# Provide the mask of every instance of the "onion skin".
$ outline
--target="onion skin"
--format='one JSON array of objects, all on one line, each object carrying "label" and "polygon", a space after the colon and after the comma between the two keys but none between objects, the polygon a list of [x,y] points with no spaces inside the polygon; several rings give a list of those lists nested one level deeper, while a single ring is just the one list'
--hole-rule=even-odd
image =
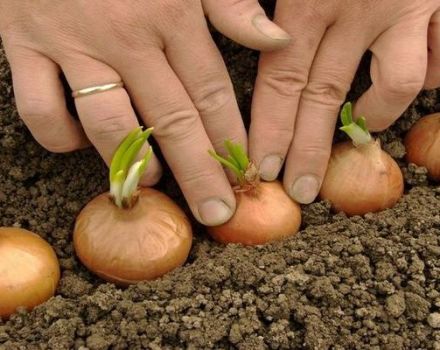
[{"label": "onion skin", "polygon": [[381,149],[379,140],[355,147],[350,141],[334,145],[326,174],[320,192],[320,198],[331,201],[333,209],[337,212],[341,211],[350,216],[380,211],[394,206],[403,194],[404,185],[401,170],[395,161],[385,152]]},{"label": "onion skin", "polygon": [[208,227],[208,233],[217,241],[221,243],[240,243],[244,245],[259,245],[282,239],[298,232],[301,222],[301,211],[299,206],[288,196],[279,182],[275,181],[273,182],[261,182],[252,190],[240,192],[236,191],[237,209],[233,217],[226,223],[219,226]]},{"label": "onion skin", "polygon": [[423,167],[427,168],[429,176],[434,180],[440,181],[440,113],[436,113],[422,118],[414,124],[408,133],[405,139],[406,154],[407,161]]},{"label": "onion skin", "polygon": [[44,302],[54,295],[60,278],[60,267],[55,253],[52,247],[38,235],[24,229],[5,227],[0,227],[0,317],[5,318],[9,317],[19,307],[24,307],[29,310],[38,305]]},{"label": "onion skin", "polygon": [[74,230],[73,241],[77,256],[86,267],[105,280],[123,286],[157,278],[183,264],[187,259],[192,243],[192,231],[190,223],[181,209],[167,196],[151,188],[143,188],[139,190],[137,203],[131,209],[121,209],[114,205],[107,193],[99,195],[86,205],[78,216]]}]

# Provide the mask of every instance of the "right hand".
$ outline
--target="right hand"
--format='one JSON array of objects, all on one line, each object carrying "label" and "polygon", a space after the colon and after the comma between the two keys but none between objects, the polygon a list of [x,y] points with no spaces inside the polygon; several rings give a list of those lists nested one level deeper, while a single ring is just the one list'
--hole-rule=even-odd
[{"label": "right hand", "polygon": [[[146,125],[155,127],[154,134],[196,218],[205,225],[218,225],[228,220],[235,211],[235,197],[224,171],[207,153],[211,148],[223,154],[222,143],[227,138],[246,145],[246,135],[234,94],[232,85],[223,61],[209,33],[204,12],[222,32],[241,43],[256,49],[272,50],[289,44],[289,36],[266,18],[257,0],[203,0],[120,1],[116,0],[73,1],[53,0],[23,1],[0,0],[0,32],[12,72],[17,108],[23,120],[39,143],[52,152],[65,152],[89,146],[89,139],[108,165],[116,147],[124,136],[138,124],[133,104]],[[65,75],[72,90],[121,81],[126,87],[78,98],[76,102],[80,123],[69,115],[60,78],[61,71]],[[150,164],[142,185],[152,185],[159,179],[161,172],[159,162],[155,157]]]}]

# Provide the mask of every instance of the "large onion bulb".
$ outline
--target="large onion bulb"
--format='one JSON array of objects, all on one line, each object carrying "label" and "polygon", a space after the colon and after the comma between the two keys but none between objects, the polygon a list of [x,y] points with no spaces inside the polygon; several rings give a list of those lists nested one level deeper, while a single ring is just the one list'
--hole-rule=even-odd
[{"label": "large onion bulb", "polygon": [[115,206],[108,194],[102,194],[92,200],[81,212],[76,221],[73,238],[76,253],[84,265],[103,279],[121,285],[125,285],[159,277],[181,265],[186,261],[192,244],[192,232],[190,223],[181,209],[167,196],[151,188],[141,188],[138,193],[136,201],[132,207],[126,209]]}]

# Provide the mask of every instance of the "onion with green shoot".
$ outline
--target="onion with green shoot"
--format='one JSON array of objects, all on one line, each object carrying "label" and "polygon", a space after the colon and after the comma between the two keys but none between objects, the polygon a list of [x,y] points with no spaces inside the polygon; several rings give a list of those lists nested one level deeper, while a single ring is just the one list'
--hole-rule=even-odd
[{"label": "onion with green shoot", "polygon": [[342,211],[348,215],[362,215],[370,212],[374,212],[393,207],[402,196],[404,187],[402,173],[396,162],[385,152],[381,148],[380,141],[373,139],[368,130],[365,118],[361,117],[353,120],[351,103],[346,103],[341,112],[341,120],[343,125],[340,129],[346,133],[352,140],[334,145],[332,151],[327,170],[320,192],[320,197],[330,201],[334,210],[338,212]]},{"label": "onion with green shoot", "polygon": [[301,211],[299,205],[288,196],[279,182],[261,182],[257,167],[252,163],[241,145],[227,140],[224,145],[228,153],[226,159],[212,151],[208,152],[226,168],[230,170],[235,174],[238,184],[234,189],[237,203],[236,211],[233,217],[227,222],[218,226],[208,227],[209,234],[217,241],[223,243],[240,243],[246,245],[257,245],[283,239],[298,232],[301,221]]},{"label": "onion with green shoot", "polygon": [[150,146],[144,157],[138,161],[134,161],[152,133],[152,128],[143,131],[140,127],[132,131],[122,142],[115,152],[110,168],[110,192],[99,195],[86,205],[77,218],[74,230],[73,240],[76,253],[83,264],[90,270],[105,280],[121,285],[126,285],[157,278],[183,264],[187,259],[192,243],[192,231],[190,223],[183,211],[166,195],[151,188],[138,188],[138,184],[153,154]]}]

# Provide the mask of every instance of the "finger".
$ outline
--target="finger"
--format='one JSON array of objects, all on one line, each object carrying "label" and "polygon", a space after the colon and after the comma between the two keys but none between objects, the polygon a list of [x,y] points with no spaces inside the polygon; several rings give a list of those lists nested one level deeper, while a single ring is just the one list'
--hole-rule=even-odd
[{"label": "finger", "polygon": [[[136,127],[139,126],[135,113],[131,105],[129,96],[124,88],[120,88],[91,95],[76,98],[75,102],[78,113],[86,134],[98,151],[105,162],[109,165],[116,149],[125,136]],[[62,64],[62,68],[71,87],[74,90],[120,81],[121,77],[111,68],[107,65],[103,63],[87,57],[78,57]],[[146,171],[141,181],[142,185],[147,186],[155,184],[159,179],[161,175],[161,167],[159,162],[156,157],[153,157],[150,162]]]},{"label": "finger", "polygon": [[[287,157],[284,184],[290,195],[297,201],[304,204],[311,203],[317,196],[324,177],[331,149],[332,142],[338,111],[346,96],[362,56],[369,43],[358,33],[363,33],[361,28],[356,28],[335,24],[327,32],[319,48],[311,70],[308,83],[302,94],[298,112],[294,138]],[[347,50],[347,42],[351,43]]]},{"label": "finger", "polygon": [[425,83],[425,88],[430,89],[440,87],[440,10],[433,15],[429,26],[428,39],[429,54],[428,57],[428,68]]},{"label": "finger", "polygon": [[209,156],[208,150],[213,148],[204,129],[200,116],[184,88],[169,65],[163,52],[158,49],[149,49],[148,54],[148,60],[132,62],[128,60],[124,62],[118,62],[118,68],[127,84],[130,93],[137,108],[147,125],[155,127],[155,137],[183,192],[193,213],[197,220],[206,225],[218,225],[229,220],[235,210],[235,198],[230,185],[220,165]]},{"label": "finger", "polygon": [[225,0],[221,1],[215,0],[203,0],[203,6],[206,14],[213,25],[223,34],[233,40],[241,44],[250,48],[265,51],[270,51],[279,49],[287,46],[290,41],[290,36],[286,32],[273,22],[268,19],[264,11],[257,0]]},{"label": "finger", "polygon": [[42,146],[52,152],[68,152],[86,147],[90,145],[79,123],[68,112],[66,105],[64,90],[59,77],[60,73],[59,67],[48,58],[34,51],[10,46],[6,39],[4,43],[10,64],[12,73],[15,98],[19,114],[34,137]]},{"label": "finger", "polygon": [[371,66],[371,74],[372,84],[368,91],[356,102],[354,110],[355,115],[365,115],[370,130],[377,131],[387,128],[404,112],[423,87],[427,66],[427,36],[428,20],[411,23],[406,22],[391,28],[378,38],[371,48],[373,55]]},{"label": "finger", "polygon": [[247,136],[236,100],[232,84],[221,56],[211,38],[205,21],[202,16],[201,20],[188,24],[192,27],[187,33],[191,33],[191,37],[178,37],[172,36],[165,39],[167,48],[166,55],[171,66],[183,84],[201,117],[206,131],[216,151],[225,154],[223,145],[226,138],[238,142],[247,148]]},{"label": "finger", "polygon": [[[252,105],[252,118],[249,136],[249,150],[251,158],[259,165],[261,176],[264,180],[271,181],[276,179],[281,168],[292,140],[296,114],[301,93],[307,83],[309,71],[320,41],[325,32],[327,25],[326,21],[317,21],[312,13],[297,16],[293,21],[289,13],[286,2],[278,2],[275,18],[297,39],[284,50],[261,54],[258,73],[256,81]],[[302,28],[307,28],[306,32]]]}]

